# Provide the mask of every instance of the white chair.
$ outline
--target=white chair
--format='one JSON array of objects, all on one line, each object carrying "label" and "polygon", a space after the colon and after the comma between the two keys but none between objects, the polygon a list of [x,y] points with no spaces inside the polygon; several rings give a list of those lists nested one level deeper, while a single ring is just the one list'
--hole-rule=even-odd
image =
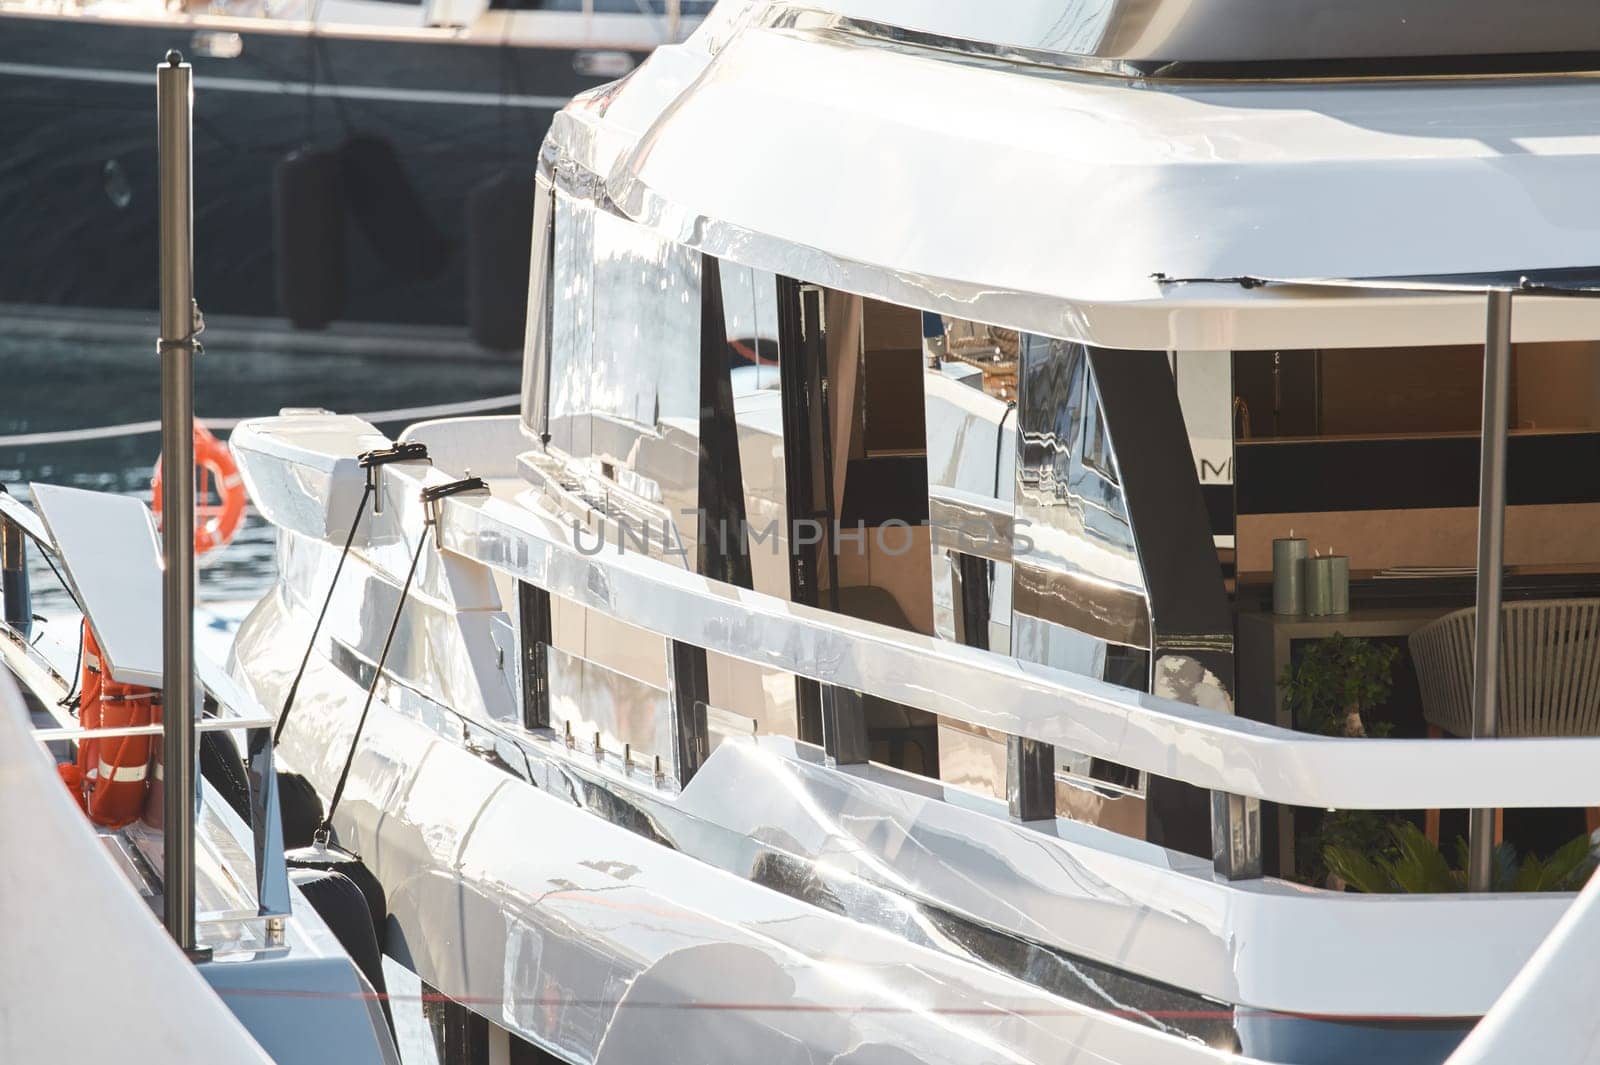
[{"label": "white chair", "polygon": [[[1504,737],[1600,736],[1600,598],[1514,602],[1502,607],[1498,735]],[[1473,669],[1477,609],[1469,607],[1443,616],[1417,629],[1408,639],[1419,682],[1424,714],[1431,735],[1471,736]],[[1438,842],[1438,812],[1429,810],[1426,825],[1429,839]],[[1600,827],[1600,808],[1588,810],[1589,831]],[[1500,836],[1501,818],[1496,814],[1496,839]]]}]

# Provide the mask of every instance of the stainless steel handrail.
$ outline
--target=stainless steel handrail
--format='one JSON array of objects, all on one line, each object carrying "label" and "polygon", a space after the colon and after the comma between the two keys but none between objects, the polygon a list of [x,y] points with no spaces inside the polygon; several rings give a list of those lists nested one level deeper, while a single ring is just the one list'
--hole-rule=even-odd
[{"label": "stainless steel handrail", "polygon": [[910,705],[962,722],[1049,743],[1223,793],[1316,808],[1381,809],[1590,806],[1600,802],[1600,738],[1496,739],[1469,743],[1415,739],[1350,739],[1306,734],[1117,687],[1049,668],[726,586],[663,562],[629,553],[579,551],[556,518],[502,500],[455,498],[444,502],[438,533],[442,548],[659,635],[775,669]]},{"label": "stainless steel handrail", "polygon": [[[91,728],[40,728],[33,730],[34,739],[45,743],[66,740],[113,738],[139,736],[153,737],[162,735],[163,726],[159,724],[152,725]],[[271,727],[276,721],[272,717],[252,718],[226,716],[205,718],[195,724],[196,733],[229,731],[240,729]]]}]

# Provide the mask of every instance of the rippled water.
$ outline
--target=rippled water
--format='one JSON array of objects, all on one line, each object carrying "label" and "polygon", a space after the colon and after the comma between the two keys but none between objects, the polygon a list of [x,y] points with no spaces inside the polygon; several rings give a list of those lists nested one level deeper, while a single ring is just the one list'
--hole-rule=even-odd
[{"label": "rippled water", "polygon": [[[285,406],[319,406],[345,413],[455,402],[516,392],[521,375],[516,358],[464,359],[456,347],[439,359],[358,353],[330,339],[325,349],[301,336],[291,351],[261,335],[212,329],[195,367],[196,412],[204,418],[270,414]],[[10,328],[0,319],[0,437],[19,433],[73,429],[159,418],[160,367],[154,352],[153,323],[147,337],[133,329],[78,330],[78,336],[38,329],[33,323]],[[132,494],[149,502],[151,475],[161,447],[158,434],[20,447],[0,443],[0,483],[24,499],[32,481]],[[275,577],[271,529],[251,510],[233,543],[200,559],[201,600],[235,601],[257,599]],[[65,609],[69,603],[37,550],[30,553],[36,611]],[[379,426],[396,434],[404,425]]]}]

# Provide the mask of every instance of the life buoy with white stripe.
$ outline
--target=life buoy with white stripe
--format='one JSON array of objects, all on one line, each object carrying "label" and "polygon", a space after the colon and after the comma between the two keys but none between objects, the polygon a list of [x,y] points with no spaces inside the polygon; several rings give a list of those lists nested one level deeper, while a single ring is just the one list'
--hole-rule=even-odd
[{"label": "life buoy with white stripe", "polygon": [[[154,739],[148,736],[89,737],[80,741],[77,764],[60,766],[62,778],[75,790],[80,803],[94,823],[117,829],[142,816],[150,783],[149,771]],[[99,650],[86,621],[83,625],[83,659],[80,683],[80,724],[87,729],[152,725],[161,721],[156,691],[147,687],[119,683],[104,674]]]},{"label": "life buoy with white stripe", "polygon": [[[194,425],[194,451],[197,470],[194,551],[202,554],[231,542],[241,524],[248,499],[246,490],[228,448],[197,420]],[[163,501],[161,462],[158,457],[152,483],[152,507],[159,520]],[[209,503],[209,489],[213,478],[220,503]]]}]

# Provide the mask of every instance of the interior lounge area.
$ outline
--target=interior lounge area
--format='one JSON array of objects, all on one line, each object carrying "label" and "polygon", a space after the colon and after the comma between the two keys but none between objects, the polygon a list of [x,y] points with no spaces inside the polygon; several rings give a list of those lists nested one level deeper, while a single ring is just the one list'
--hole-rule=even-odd
[{"label": "interior lounge area", "polygon": [[[1481,511],[1485,346],[1152,352],[1108,351],[830,292],[827,307],[834,453],[829,458],[841,528],[865,528],[864,544],[821,542],[818,605],[828,606],[831,567],[845,586],[832,609],[1313,735],[1399,739],[1597,735],[1600,719],[1600,344],[1570,342],[1509,344],[1503,394],[1505,437],[1498,709],[1492,733],[1473,721]],[[867,706],[872,758],[1010,801],[1016,816],[1067,816],[1181,849],[1201,852],[1207,844],[1204,797],[1179,784],[1060,748],[1033,753],[1017,739],[905,709]],[[1470,810],[1328,811],[1262,804],[1263,871],[1317,887],[1402,891],[1464,889]],[[1600,809],[1486,811],[1498,889],[1569,887],[1590,869]],[[1019,761],[1049,758],[1053,793],[1018,804]],[[883,552],[879,531],[903,523],[917,551]],[[921,424],[903,400],[922,380]],[[1423,846],[1427,876],[1405,863]],[[785,438],[790,469],[806,454]]]},{"label": "interior lounge area", "polygon": [[[1504,390],[1503,526],[1498,706],[1492,733],[1473,721],[1482,479],[1486,346],[1166,352],[1226,604],[1226,625],[1208,663],[1224,680],[1228,699],[1179,698],[1313,734],[1397,739],[1600,735],[1600,344],[1557,342],[1509,344]],[[1148,464],[1158,410],[1149,375],[1136,415],[1119,418],[1106,387],[1115,360],[1145,353],[1087,351],[1084,414],[1042,425],[1040,408],[1067,411],[1071,401],[1037,401],[1068,345],[1058,345],[1051,364],[1029,365],[1028,337],[1012,352],[1005,332],[946,321],[929,344],[929,366],[1007,403],[1020,394],[1021,443],[1014,514],[1028,523],[1029,552],[1013,557],[1010,653],[1160,693],[1161,635],[1133,627],[1115,635],[1112,581],[1061,581],[1073,569],[1110,576],[1119,517],[1134,527],[1126,545],[1139,562],[1149,623],[1160,629],[1159,556],[1182,550],[1181,506],[1154,511],[1137,496],[1173,489],[1122,467]],[[1458,890],[1466,883],[1469,810],[1330,811],[1262,805],[1264,871],[1318,887],[1397,891]],[[1573,886],[1563,872],[1587,872],[1600,810],[1495,810],[1490,821],[1498,888]],[[1056,809],[1134,835],[1160,839],[1163,827],[1150,777],[1057,752]],[[988,773],[962,772],[982,739],[948,727],[940,733],[946,776],[993,787],[1005,777],[999,738],[990,738]],[[929,372],[930,487],[937,516],[942,474],[934,461],[945,389]],[[1037,507],[1051,480],[1028,472],[1040,447],[1055,451],[1055,506]],[[1054,525],[1099,548],[1045,560]],[[1105,646],[1074,663],[1061,628],[1098,636]],[[1042,623],[1053,632],[1043,643],[1014,637]],[[1408,859],[1425,844],[1439,855],[1424,854],[1428,879]],[[1061,593],[1050,607],[1029,585],[1053,586]],[[1141,537],[1140,510],[1160,532]],[[1180,594],[1207,597],[1195,580]]]},{"label": "interior lounge area", "polygon": [[[1304,732],[1330,729],[1327,713],[1318,714],[1320,653],[1349,640],[1331,659],[1372,685],[1359,699],[1359,722],[1331,722],[1334,734],[1440,738],[1473,736],[1473,658],[1478,602],[1479,508],[1485,352],[1482,347],[1235,352],[1233,356],[1234,565],[1240,712]],[[1497,736],[1595,736],[1600,722],[1600,345],[1568,342],[1511,344],[1507,379],[1501,644]],[[1266,858],[1284,875],[1319,883],[1330,874],[1320,852],[1341,830],[1338,817],[1317,810],[1267,810]],[[1518,854],[1550,854],[1600,826],[1600,811],[1519,810],[1496,813],[1493,840]],[[1275,546],[1348,559],[1348,593],[1332,602],[1274,601]],[[1468,836],[1466,811],[1411,811],[1404,814],[1454,862],[1454,840]],[[1376,816],[1356,830],[1371,835]]]}]

